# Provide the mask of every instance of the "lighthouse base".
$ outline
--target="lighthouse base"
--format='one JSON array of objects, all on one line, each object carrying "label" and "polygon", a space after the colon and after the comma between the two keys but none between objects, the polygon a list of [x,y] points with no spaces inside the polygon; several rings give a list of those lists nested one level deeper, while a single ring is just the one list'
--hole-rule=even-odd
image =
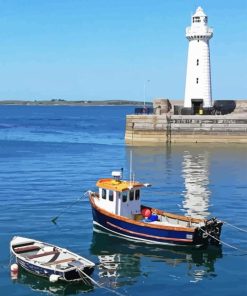
[{"label": "lighthouse base", "polygon": [[196,115],[199,114],[203,114],[201,113],[203,110],[203,99],[193,99],[191,100],[192,106],[192,114]]}]

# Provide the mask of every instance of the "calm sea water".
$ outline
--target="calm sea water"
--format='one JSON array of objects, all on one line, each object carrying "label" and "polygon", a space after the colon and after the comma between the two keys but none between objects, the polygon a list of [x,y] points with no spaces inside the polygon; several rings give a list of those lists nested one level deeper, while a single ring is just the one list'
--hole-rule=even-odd
[{"label": "calm sea water", "polygon": [[[65,295],[81,294],[87,292],[91,295],[112,295],[103,289],[86,287],[80,284],[52,284],[48,281],[22,271],[17,280],[11,280],[9,269],[9,242],[13,235],[27,236],[71,249],[97,263],[93,278],[106,287],[124,295],[202,295],[247,295],[247,248],[246,233],[224,225],[222,235],[223,241],[237,248],[237,250],[224,245],[220,248],[196,250],[186,248],[166,247],[160,248],[153,246],[134,243],[120,238],[93,231],[91,211],[87,200],[80,200],[71,206],[87,190],[94,190],[97,179],[101,177],[109,177],[112,170],[123,168],[125,178],[129,177],[129,162],[130,148],[124,145],[125,115],[133,112],[133,107],[72,107],[0,106],[0,203],[1,207],[0,222],[0,295],[42,295],[46,294]],[[247,230],[247,145],[220,145],[216,146],[205,144],[153,147],[136,147],[132,149],[135,178],[154,185],[143,193],[143,202],[168,211],[201,217],[214,216]],[[59,215],[56,226],[50,219]]]}]

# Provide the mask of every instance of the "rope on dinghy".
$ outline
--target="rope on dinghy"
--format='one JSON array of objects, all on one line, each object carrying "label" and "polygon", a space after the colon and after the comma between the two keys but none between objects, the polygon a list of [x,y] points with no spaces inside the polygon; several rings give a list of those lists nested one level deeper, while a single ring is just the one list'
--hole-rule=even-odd
[{"label": "rope on dinghy", "polygon": [[247,233],[247,230],[243,229],[232,224],[228,222],[224,221],[222,221],[223,223],[232,227],[239,230]]},{"label": "rope on dinghy", "polygon": [[125,296],[125,295],[118,292],[112,289],[105,287],[101,285],[95,280],[84,272],[84,271],[79,268],[76,270],[78,270],[82,279],[83,279],[81,275],[81,274],[85,277],[86,277],[94,284],[98,287],[110,292],[120,296]]},{"label": "rope on dinghy", "polygon": [[247,254],[247,251],[245,250],[240,249],[223,241],[218,239],[219,238],[217,238],[213,236],[209,233],[203,229],[201,228],[199,228],[200,230],[206,234],[214,239],[220,243],[225,245],[236,250],[243,252]]}]

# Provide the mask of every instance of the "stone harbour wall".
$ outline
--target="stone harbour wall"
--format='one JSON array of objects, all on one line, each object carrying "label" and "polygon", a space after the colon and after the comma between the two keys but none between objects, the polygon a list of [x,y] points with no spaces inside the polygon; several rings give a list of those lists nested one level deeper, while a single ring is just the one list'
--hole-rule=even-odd
[{"label": "stone harbour wall", "polygon": [[247,143],[247,113],[240,113],[242,114],[216,115],[173,115],[169,114],[155,115],[127,115],[126,120],[125,142],[129,145],[155,145],[167,143],[208,143],[212,142],[217,143]]}]

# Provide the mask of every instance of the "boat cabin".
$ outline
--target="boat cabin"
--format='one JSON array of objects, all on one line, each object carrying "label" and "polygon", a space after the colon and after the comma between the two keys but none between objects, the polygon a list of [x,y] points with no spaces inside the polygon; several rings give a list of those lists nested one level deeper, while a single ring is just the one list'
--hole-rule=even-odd
[{"label": "boat cabin", "polygon": [[117,215],[123,216],[129,218],[133,218],[137,214],[139,214],[141,210],[140,197],[140,189],[146,185],[138,182],[121,180],[121,171],[112,171],[112,177],[114,178],[100,179],[96,184],[99,189],[98,198],[95,202],[97,206],[110,212]]}]

